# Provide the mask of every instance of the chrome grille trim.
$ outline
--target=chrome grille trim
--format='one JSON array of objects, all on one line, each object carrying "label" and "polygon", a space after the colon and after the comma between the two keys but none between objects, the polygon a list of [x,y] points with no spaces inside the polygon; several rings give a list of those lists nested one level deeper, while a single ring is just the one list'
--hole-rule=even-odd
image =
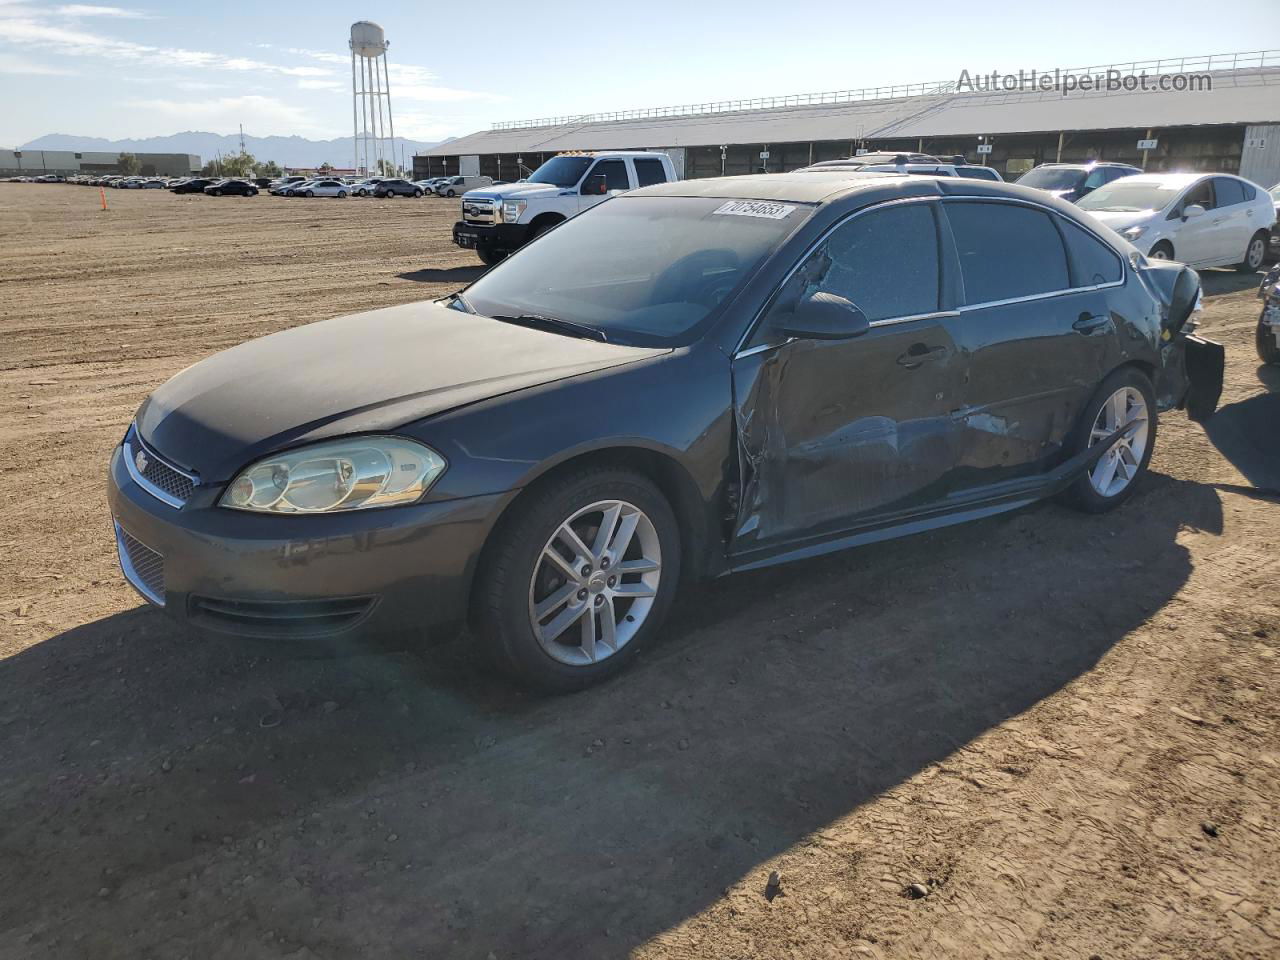
[{"label": "chrome grille trim", "polygon": [[160,607],[165,606],[165,585],[163,556],[126,532],[118,522],[114,522],[119,560],[122,572],[126,579],[146,600]]},{"label": "chrome grille trim", "polygon": [[490,199],[464,199],[462,203],[463,219],[465,223],[480,225],[496,223],[497,219],[497,211],[498,201]]},{"label": "chrome grille trim", "polygon": [[[135,428],[131,428],[124,440],[122,454],[126,468],[134,482],[155,498],[176,509],[180,509],[190,497],[198,481],[197,477],[172,465],[141,441]],[[146,458],[146,469],[139,470],[136,457],[141,452]]]}]

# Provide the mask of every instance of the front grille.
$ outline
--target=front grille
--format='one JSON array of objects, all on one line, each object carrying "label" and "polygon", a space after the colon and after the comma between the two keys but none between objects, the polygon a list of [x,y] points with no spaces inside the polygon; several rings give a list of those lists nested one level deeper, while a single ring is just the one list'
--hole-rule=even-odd
[{"label": "front grille", "polygon": [[125,439],[123,452],[129,472],[143,489],[174,507],[181,507],[192,495],[196,483],[195,478],[168,463],[142,441],[134,428]]},{"label": "front grille", "polygon": [[483,199],[463,200],[462,209],[464,222],[472,224],[490,224],[496,221],[496,201]]},{"label": "front grille", "polygon": [[117,543],[121,568],[126,578],[145,598],[162,607],[165,601],[164,557],[132,536],[117,523],[116,527]]},{"label": "front grille", "polygon": [[251,601],[192,596],[189,610],[191,622],[215,630],[246,636],[287,639],[319,636],[335,633],[353,626],[367,615],[377,600],[372,597],[359,597],[296,601]]}]

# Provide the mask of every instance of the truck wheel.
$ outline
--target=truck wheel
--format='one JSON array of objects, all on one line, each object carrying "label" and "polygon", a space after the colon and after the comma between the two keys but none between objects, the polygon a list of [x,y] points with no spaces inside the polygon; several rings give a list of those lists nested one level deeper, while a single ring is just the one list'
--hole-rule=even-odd
[{"label": "truck wheel", "polygon": [[477,254],[483,263],[487,266],[495,265],[505,259],[508,255],[507,251],[488,246],[478,246],[476,249]]}]

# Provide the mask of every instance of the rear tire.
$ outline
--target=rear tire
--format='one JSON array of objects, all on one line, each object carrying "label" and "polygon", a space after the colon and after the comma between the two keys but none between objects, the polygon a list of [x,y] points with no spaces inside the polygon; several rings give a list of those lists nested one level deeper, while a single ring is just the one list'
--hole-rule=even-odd
[{"label": "rear tire", "polygon": [[1244,260],[1236,266],[1237,271],[1245,274],[1256,273],[1261,267],[1266,255],[1269,238],[1269,232],[1259,230],[1251,239],[1246,251]]},{"label": "rear tire", "polygon": [[1255,341],[1258,357],[1266,365],[1280,365],[1280,346],[1277,345],[1275,328],[1263,323],[1261,317],[1257,325]]},{"label": "rear tire", "polygon": [[343,199],[347,198],[348,194],[344,191],[340,191],[336,194],[338,198]]},{"label": "rear tire", "polygon": [[[645,476],[617,467],[590,467],[551,478],[529,490],[493,534],[477,573],[472,600],[472,626],[499,668],[522,685],[551,693],[565,693],[585,688],[622,670],[660,630],[675,594],[680,574],[680,531],[674,512],[658,488]],[[607,522],[614,536],[598,536]]]},{"label": "rear tire", "polygon": [[[1153,389],[1147,377],[1134,367],[1122,367],[1108,376],[1092,397],[1066,449],[1067,457],[1075,457],[1105,436],[1113,432],[1117,422],[1122,426],[1134,419],[1146,419],[1145,429],[1141,428],[1127,440],[1119,440],[1091,469],[1080,476],[1064,493],[1064,500],[1071,506],[1087,513],[1102,513],[1117,507],[1130,497],[1148,468],[1157,435],[1157,414]],[[1137,400],[1145,409],[1139,412]]]}]

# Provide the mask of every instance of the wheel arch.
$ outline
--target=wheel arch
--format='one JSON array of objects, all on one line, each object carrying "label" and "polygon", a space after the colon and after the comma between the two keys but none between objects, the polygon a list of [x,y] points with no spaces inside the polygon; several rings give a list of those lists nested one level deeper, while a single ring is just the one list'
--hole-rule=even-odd
[{"label": "wheel arch", "polygon": [[682,568],[685,578],[696,578],[713,571],[714,523],[691,473],[672,453],[649,444],[625,441],[571,452],[540,465],[526,480],[517,494],[506,503],[490,529],[470,577],[468,609],[487,555],[505,525],[515,517],[520,507],[532,494],[561,477],[582,469],[614,467],[634,471],[652,481],[665,496],[674,512],[682,534],[681,552]]},{"label": "wheel arch", "polygon": [[568,219],[564,214],[558,212],[548,211],[537,215],[530,221],[529,228],[531,231],[537,229],[547,229],[558,224],[563,222]]}]

